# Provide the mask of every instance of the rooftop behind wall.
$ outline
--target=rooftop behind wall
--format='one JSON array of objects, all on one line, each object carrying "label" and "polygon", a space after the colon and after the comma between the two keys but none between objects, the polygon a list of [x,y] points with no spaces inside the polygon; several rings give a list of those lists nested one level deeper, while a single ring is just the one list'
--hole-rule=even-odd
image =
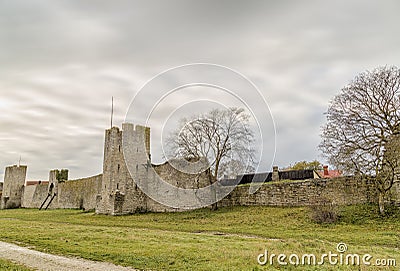
[{"label": "rooftop behind wall", "polygon": [[[226,186],[238,184],[246,184],[254,182],[258,183],[263,182],[269,182],[273,181],[273,172],[267,172],[263,173],[253,173],[238,175],[236,179],[222,179],[220,182],[221,184]],[[315,177],[314,170],[285,170],[279,171],[277,173],[279,180],[301,180],[312,179]]]}]

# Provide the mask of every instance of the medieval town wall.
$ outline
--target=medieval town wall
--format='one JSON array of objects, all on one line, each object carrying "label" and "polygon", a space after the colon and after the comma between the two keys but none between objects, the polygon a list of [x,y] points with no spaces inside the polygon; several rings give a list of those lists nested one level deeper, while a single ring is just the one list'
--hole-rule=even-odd
[{"label": "medieval town wall", "polygon": [[[233,206],[278,206],[282,207],[299,206],[306,206],[317,204],[322,201],[327,201],[339,205],[349,205],[376,202],[377,197],[374,185],[371,181],[361,179],[354,177],[339,177],[330,179],[313,179],[301,181],[279,181],[270,183],[266,183],[254,194],[249,194],[249,185],[242,185],[238,186],[225,198],[218,202],[218,206],[222,207]],[[70,180],[59,184],[58,189],[58,196],[48,208],[78,208],[88,210],[95,209],[96,205],[96,197],[100,190],[102,174],[96,176],[75,180]],[[118,193],[111,198],[116,202],[114,214],[128,214],[138,212],[165,212],[184,211],[163,205],[153,200],[143,193],[135,184],[131,178],[128,185],[132,191],[125,194]],[[31,185],[24,188],[22,200],[22,207],[29,208],[39,208],[44,199],[46,198],[48,191],[47,185],[40,184],[38,185]],[[388,195],[388,201],[400,204],[398,193],[398,185],[396,184],[393,189]],[[168,171],[173,170],[168,167]]]},{"label": "medieval town wall", "polygon": [[54,206],[53,203],[48,208],[77,208],[87,210],[94,210],[96,206],[96,197],[100,190],[101,183],[102,179],[102,174],[94,176],[80,179],[73,180],[69,180],[58,184],[58,193],[55,199]]},{"label": "medieval town wall", "polygon": [[[161,179],[167,182],[176,187],[187,189],[193,189],[205,187],[210,185],[209,170],[204,171],[200,173],[196,173],[196,168],[192,166],[194,168],[190,168],[191,164],[196,164],[184,159],[174,159],[159,165],[153,165],[154,170]],[[183,172],[179,169],[185,168],[187,172]]]},{"label": "medieval town wall", "polygon": [[48,195],[49,194],[57,193],[54,199],[49,206],[49,209],[63,208],[77,208],[87,210],[94,210],[96,206],[96,197],[100,189],[102,174],[94,176],[75,180],[70,180],[58,183],[58,185],[52,190],[48,188],[52,182],[48,184],[41,184],[25,186],[23,192],[21,207],[26,208],[39,208]]},{"label": "medieval town wall", "polygon": [[[177,188],[201,188],[210,184],[209,175],[207,171],[200,174],[190,174],[181,172],[173,166],[184,164],[189,161],[177,160],[159,165],[152,165],[150,157],[150,128],[139,125],[124,124],[121,131],[117,126],[105,131],[103,173],[95,176],[74,180],[60,180],[60,171],[56,170],[49,171],[49,184],[41,184],[24,186],[27,166],[17,166],[7,167],[5,177],[1,199],[2,208],[24,207],[29,208],[39,208],[46,198],[54,196],[48,208],[78,208],[88,210],[95,209],[97,214],[121,215],[139,212],[172,212],[184,210],[165,206],[155,201],[148,196],[138,187],[138,183],[150,187],[158,177]],[[249,206],[253,205],[272,206],[306,206],[318,203],[322,201],[328,201],[338,205],[347,205],[371,202],[376,202],[377,196],[373,182],[355,177],[339,177],[330,179],[313,179],[298,181],[277,180],[265,183],[255,194],[249,194],[249,185],[240,185],[234,188],[232,192],[218,203],[219,206]],[[134,135],[128,149],[132,173],[128,169],[123,152],[122,144],[125,131]],[[388,201],[400,205],[400,183],[396,183],[388,195]],[[164,195],[164,191],[159,189],[160,195]],[[158,186],[152,187],[157,190]],[[279,178],[279,174],[275,174]]]},{"label": "medieval town wall", "polygon": [[33,185],[25,186],[21,204],[21,207],[26,208],[39,208],[46,197],[47,197],[48,193],[48,185],[46,184],[36,184],[38,185]]},{"label": "medieval town wall", "polygon": [[254,205],[287,207],[292,206],[307,206],[320,203],[322,201],[327,201],[339,205],[346,205],[376,202],[376,190],[372,181],[364,180],[354,177],[340,177],[328,179],[313,179],[301,181],[279,181],[262,185],[258,191],[253,194],[249,194],[249,185],[244,185],[238,186],[226,197],[217,204],[220,206],[237,206],[235,205],[248,206]]}]

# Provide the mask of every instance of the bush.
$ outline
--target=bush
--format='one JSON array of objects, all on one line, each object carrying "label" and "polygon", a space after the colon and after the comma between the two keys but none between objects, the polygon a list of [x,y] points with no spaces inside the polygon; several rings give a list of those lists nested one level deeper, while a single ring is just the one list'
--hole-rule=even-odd
[{"label": "bush", "polygon": [[326,199],[322,199],[317,202],[313,203],[310,207],[310,216],[312,221],[319,224],[329,224],[336,223],[339,219],[339,214],[337,206],[330,201]]}]

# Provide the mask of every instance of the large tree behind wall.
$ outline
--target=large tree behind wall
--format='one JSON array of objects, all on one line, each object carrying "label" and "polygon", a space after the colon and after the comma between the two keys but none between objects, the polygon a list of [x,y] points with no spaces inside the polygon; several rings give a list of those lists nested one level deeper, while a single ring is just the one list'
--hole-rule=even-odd
[{"label": "large tree behind wall", "polygon": [[331,102],[327,112],[327,122],[322,131],[322,141],[319,147],[327,158],[330,164],[334,165],[348,174],[360,174],[374,181],[378,194],[379,210],[381,214],[385,214],[384,199],[396,179],[399,151],[395,149],[398,145],[394,143],[400,126],[400,70],[396,67],[391,67],[380,67],[373,70],[364,72],[355,77]]},{"label": "large tree behind wall", "polygon": [[[254,134],[250,127],[249,120],[250,116],[241,108],[228,108],[223,110],[219,109],[215,109],[203,114],[182,119],[179,127],[169,136],[169,152],[174,157],[194,158],[195,161],[202,158],[207,158],[212,174],[210,177],[210,183],[214,183],[218,178],[229,172],[235,172],[239,169],[245,171],[253,169],[255,150],[253,145],[254,141]],[[216,205],[212,206],[215,210]]]},{"label": "large tree behind wall", "polygon": [[299,161],[283,169],[294,170],[322,170],[323,168],[322,164],[317,160],[313,160],[315,161],[306,162],[308,161]]}]

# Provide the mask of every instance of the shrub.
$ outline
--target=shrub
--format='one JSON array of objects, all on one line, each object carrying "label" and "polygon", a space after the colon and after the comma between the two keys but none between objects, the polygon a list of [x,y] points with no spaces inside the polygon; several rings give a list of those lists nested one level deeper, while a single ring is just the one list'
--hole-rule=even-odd
[{"label": "shrub", "polygon": [[329,200],[325,199],[321,199],[310,206],[310,216],[312,221],[319,224],[331,224],[337,222],[339,219],[339,214],[337,206],[334,204]]}]

